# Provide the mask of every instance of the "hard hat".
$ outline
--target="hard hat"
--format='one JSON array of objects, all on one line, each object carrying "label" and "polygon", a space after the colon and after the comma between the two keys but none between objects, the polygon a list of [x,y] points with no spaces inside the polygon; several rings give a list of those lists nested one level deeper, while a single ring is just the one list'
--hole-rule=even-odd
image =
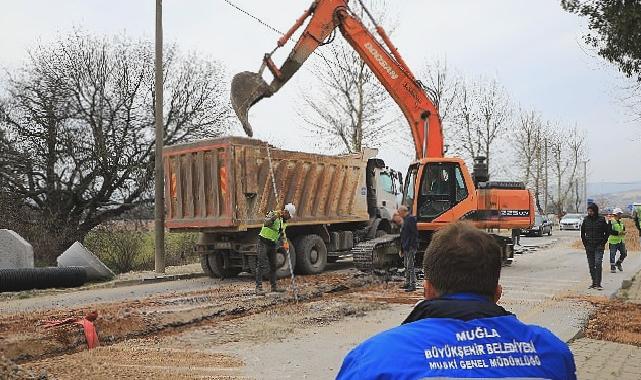
[{"label": "hard hat", "polygon": [[294,204],[292,203],[287,203],[289,204],[285,205],[284,209],[289,212],[290,216],[293,218],[296,212],[296,208]]},{"label": "hard hat", "polygon": [[622,209],[617,207],[617,209],[616,207],[613,211],[613,214],[623,214],[623,213]]}]

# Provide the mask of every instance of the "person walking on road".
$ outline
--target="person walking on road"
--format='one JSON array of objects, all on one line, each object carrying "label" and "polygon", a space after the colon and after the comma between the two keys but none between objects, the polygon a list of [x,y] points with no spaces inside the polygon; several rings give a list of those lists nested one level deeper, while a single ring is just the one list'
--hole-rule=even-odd
[{"label": "person walking on road", "polygon": [[604,217],[599,214],[598,206],[594,203],[590,203],[587,208],[588,215],[585,217],[581,226],[581,239],[585,249],[590,273],[592,279],[592,283],[588,288],[594,288],[598,290],[603,290],[601,285],[602,277],[602,264],[605,246],[609,236],[609,230],[608,225]]},{"label": "person walking on road", "polygon": [[282,210],[270,212],[265,218],[263,226],[260,231],[257,244],[256,273],[256,295],[260,296],[265,295],[262,285],[263,275],[267,270],[272,292],[284,292],[284,290],[277,287],[276,276],[276,253],[280,246],[289,252],[289,245],[286,234],[287,221],[291,219],[295,214],[296,209],[294,205],[289,202]]},{"label": "person walking on road", "polygon": [[545,328],[524,324],[514,315],[497,304],[503,291],[499,281],[502,261],[501,249],[493,237],[469,224],[460,222],[450,225],[436,232],[425,254],[423,265],[425,276],[424,283],[424,300],[417,304],[402,324],[368,339],[356,347],[345,357],[337,377],[341,380],[398,379],[425,379],[432,378],[447,379],[466,378],[555,379],[576,380],[576,368],[573,355],[567,344]]},{"label": "person walking on road", "polygon": [[416,254],[418,247],[418,234],[416,217],[409,213],[409,209],[405,206],[401,206],[398,210],[398,214],[403,220],[401,228],[401,232],[400,236],[401,240],[401,252],[404,260],[405,274],[405,285],[401,288],[408,292],[416,291],[416,277],[414,263]]},{"label": "person walking on road", "polygon": [[641,203],[634,203],[633,206],[633,216],[635,225],[639,233],[639,243],[641,246]]},{"label": "person walking on road", "polygon": [[[610,253],[610,261],[611,273],[616,273],[616,269],[623,272],[622,263],[627,255],[624,238],[626,233],[624,224],[621,218],[623,211],[619,208],[615,208],[613,211],[613,219],[609,221],[608,225],[609,229],[609,236],[608,241]],[[621,252],[620,253],[619,259],[615,261],[617,251]]]}]

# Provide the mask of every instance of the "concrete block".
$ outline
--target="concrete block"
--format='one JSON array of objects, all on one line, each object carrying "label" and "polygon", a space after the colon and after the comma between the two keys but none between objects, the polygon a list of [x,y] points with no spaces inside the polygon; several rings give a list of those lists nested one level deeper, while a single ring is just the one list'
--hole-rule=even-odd
[{"label": "concrete block", "polygon": [[106,280],[113,278],[115,274],[91,252],[84,247],[81,243],[75,242],[73,245],[57,258],[57,263],[58,267],[65,267],[78,266],[85,267],[87,272],[87,277],[88,281]]},{"label": "concrete block", "polygon": [[5,229],[0,229],[0,269],[34,268],[34,263],[33,248],[27,241],[14,231]]}]

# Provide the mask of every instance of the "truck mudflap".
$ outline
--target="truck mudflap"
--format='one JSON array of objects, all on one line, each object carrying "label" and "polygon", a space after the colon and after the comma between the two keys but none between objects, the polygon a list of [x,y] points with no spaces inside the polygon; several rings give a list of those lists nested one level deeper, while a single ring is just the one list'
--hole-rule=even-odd
[{"label": "truck mudflap", "polygon": [[402,266],[401,258],[398,254],[400,245],[399,242],[400,235],[396,234],[389,234],[364,242],[360,243],[353,247],[351,251],[355,267],[362,271],[371,271],[377,269],[385,269],[395,267]]}]

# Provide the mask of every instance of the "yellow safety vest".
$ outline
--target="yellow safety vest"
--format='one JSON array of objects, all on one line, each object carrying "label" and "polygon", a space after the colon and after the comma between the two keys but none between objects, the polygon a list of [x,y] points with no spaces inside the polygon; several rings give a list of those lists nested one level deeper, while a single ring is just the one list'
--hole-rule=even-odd
[{"label": "yellow safety vest", "polygon": [[[619,232],[624,231],[625,227],[622,220],[617,221],[616,219],[612,219],[611,222],[614,231]],[[608,243],[612,245],[622,243],[624,239],[624,235],[610,235],[608,239]]]},{"label": "yellow safety vest", "polygon": [[[277,242],[280,236],[281,229],[282,227],[282,232],[285,237],[285,232],[287,225],[283,220],[284,219],[280,218],[276,218],[271,226],[263,226],[260,231],[259,236],[260,236],[275,243]],[[272,214],[271,212],[268,216]]]}]

